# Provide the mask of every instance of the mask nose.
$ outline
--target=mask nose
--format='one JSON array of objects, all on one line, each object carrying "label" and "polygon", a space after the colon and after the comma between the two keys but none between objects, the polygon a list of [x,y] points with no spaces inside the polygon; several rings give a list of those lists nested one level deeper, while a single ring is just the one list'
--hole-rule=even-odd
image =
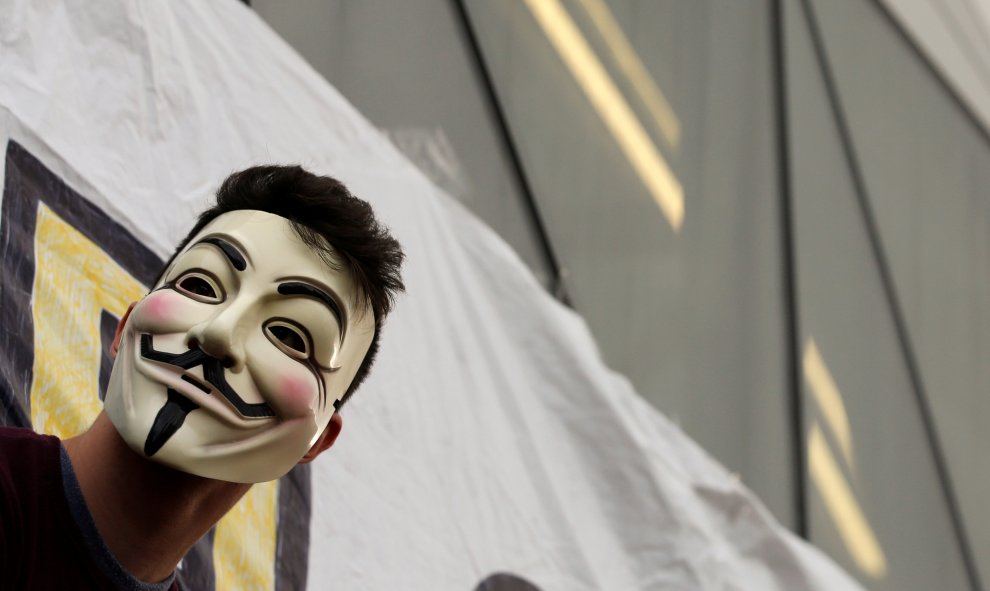
[{"label": "mask nose", "polygon": [[220,360],[225,367],[235,372],[239,372],[244,366],[245,354],[242,340],[239,336],[237,317],[233,310],[226,310],[219,313],[212,318],[191,328],[187,334],[185,344],[190,349],[198,348],[210,357]]}]

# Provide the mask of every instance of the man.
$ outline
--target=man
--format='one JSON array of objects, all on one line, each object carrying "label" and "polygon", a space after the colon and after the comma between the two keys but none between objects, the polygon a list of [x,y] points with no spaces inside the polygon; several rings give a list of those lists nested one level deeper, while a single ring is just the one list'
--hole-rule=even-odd
[{"label": "man", "polygon": [[218,192],[216,205],[203,213],[170,260],[151,293],[131,307],[119,323],[111,352],[115,357],[103,411],[86,433],[65,441],[16,429],[0,429],[0,566],[11,589],[173,589],[177,561],[256,483],[279,478],[300,462],[310,462],[334,443],[343,426],[339,410],[366,376],[375,356],[382,324],[403,284],[399,274],[403,254],[399,245],[375,219],[370,205],[352,196],[340,182],[293,167],[255,167],[228,177]]}]

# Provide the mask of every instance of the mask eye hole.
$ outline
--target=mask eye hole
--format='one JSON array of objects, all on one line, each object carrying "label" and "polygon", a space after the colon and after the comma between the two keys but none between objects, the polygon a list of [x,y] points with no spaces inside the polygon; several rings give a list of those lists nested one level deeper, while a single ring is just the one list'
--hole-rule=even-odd
[{"label": "mask eye hole", "polygon": [[222,302],[226,297],[218,281],[214,278],[202,272],[191,271],[183,274],[174,281],[174,286],[175,290],[191,298],[205,303],[209,303],[213,304]]},{"label": "mask eye hole", "polygon": [[305,330],[294,324],[286,321],[276,320],[267,324],[264,329],[267,337],[280,349],[292,358],[303,360],[310,356],[310,339]]}]

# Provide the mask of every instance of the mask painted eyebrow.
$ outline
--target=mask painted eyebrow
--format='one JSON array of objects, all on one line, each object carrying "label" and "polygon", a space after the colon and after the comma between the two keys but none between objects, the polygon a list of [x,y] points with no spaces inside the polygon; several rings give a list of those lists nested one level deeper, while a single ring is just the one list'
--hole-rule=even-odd
[{"label": "mask painted eyebrow", "polygon": [[298,295],[313,298],[325,304],[336,318],[338,324],[341,328],[341,338],[343,338],[344,326],[344,316],[341,310],[341,307],[334,297],[323,290],[307,283],[295,281],[280,283],[277,288],[278,293],[282,295]]},{"label": "mask painted eyebrow", "polygon": [[196,244],[211,244],[219,248],[235,269],[240,272],[246,270],[246,259],[239,249],[234,245],[228,241],[220,237],[212,236],[201,240]]}]

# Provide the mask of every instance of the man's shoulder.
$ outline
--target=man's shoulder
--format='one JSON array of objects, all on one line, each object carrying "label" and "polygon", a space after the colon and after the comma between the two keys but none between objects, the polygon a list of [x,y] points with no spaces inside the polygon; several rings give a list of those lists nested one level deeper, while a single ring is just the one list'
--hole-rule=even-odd
[{"label": "man's shoulder", "polygon": [[30,429],[10,427],[0,427],[0,484],[9,489],[13,487],[19,488],[24,485],[42,479],[47,480],[53,477],[53,472],[57,472],[61,447],[61,441],[55,436],[38,434]]},{"label": "man's shoulder", "polygon": [[5,463],[16,460],[25,460],[24,454],[51,454],[57,452],[60,448],[61,442],[57,436],[39,434],[28,428],[10,427],[0,426],[0,452],[0,463]]},{"label": "man's shoulder", "polygon": [[56,436],[39,434],[29,428],[5,426],[0,426],[0,441],[5,442],[9,441],[14,444],[31,445],[57,444],[59,440]]},{"label": "man's shoulder", "polygon": [[39,434],[24,428],[0,427],[0,545],[5,551],[0,559],[0,567],[5,573],[4,583],[14,581],[13,588],[30,588],[27,565],[37,565],[40,557],[45,555],[51,538],[41,538],[39,532],[49,533],[60,528],[64,531],[66,511],[61,497],[60,441],[57,437]]}]

